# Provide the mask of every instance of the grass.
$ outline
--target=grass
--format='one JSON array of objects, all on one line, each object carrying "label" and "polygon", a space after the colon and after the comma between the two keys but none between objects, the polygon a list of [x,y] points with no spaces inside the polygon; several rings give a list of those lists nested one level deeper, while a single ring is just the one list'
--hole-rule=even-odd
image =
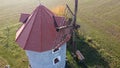
[{"label": "grass", "polygon": [[[119,33],[120,27],[119,29],[120,25],[119,24],[120,20],[118,19],[120,15],[119,11],[118,11],[120,8],[117,6],[120,6],[120,2],[117,0],[105,0],[107,1],[100,0],[102,1],[93,0],[93,2],[88,2],[80,3],[81,6],[80,13],[78,16],[79,16],[80,20],[79,19],[81,26],[81,30],[84,34],[84,35],[92,37],[92,39],[96,41],[100,46],[99,46],[101,50],[104,50],[102,54],[101,52],[102,57],[104,57],[107,62],[108,62],[110,67],[113,68],[118,68],[120,67],[119,64],[120,51],[119,50],[120,46],[119,42],[120,44],[120,31]],[[99,51],[98,48],[97,50]],[[109,54],[109,58],[108,56]]]},{"label": "grass", "polygon": [[[98,1],[99,0],[90,0],[92,1],[85,0],[81,0],[79,3],[78,21],[78,22],[81,26],[81,28],[79,32],[83,34],[87,39],[87,37],[91,37],[95,42],[96,43],[100,46],[95,47],[97,46],[90,44],[89,46],[96,50],[101,56],[102,57],[103,57],[106,62],[107,60],[108,66],[109,67],[104,67],[105,66],[102,64],[103,66],[103,67],[99,67],[102,68],[119,68],[120,66],[119,67],[120,63],[119,61],[120,55],[120,49],[119,51],[120,45],[120,24],[119,26],[120,19],[119,21],[120,15],[120,11],[119,13],[120,8],[119,5],[120,7],[120,2],[117,0],[104,0],[106,1],[102,0]],[[90,54],[86,53],[89,55],[84,55],[87,57],[92,53],[88,53]],[[90,63],[94,62],[94,60],[97,61],[95,58],[93,61],[89,62]],[[84,44],[80,45],[82,46],[86,45]],[[94,57],[92,56],[90,57],[88,58],[90,58]],[[87,58],[86,61],[89,61]],[[73,2],[70,3],[70,4],[71,5]],[[83,52],[83,53],[84,54],[86,51]],[[89,45],[89,42],[85,42],[88,43]],[[86,49],[84,48],[83,48],[84,50]],[[95,51],[91,52],[94,53],[94,52]],[[99,59],[99,58],[100,57],[96,58]],[[90,66],[92,68],[95,66],[92,67]],[[80,50],[82,50],[81,48]],[[89,51],[88,49],[87,51]],[[99,62],[101,63],[103,62]],[[87,65],[89,66],[89,64]]]},{"label": "grass", "polygon": [[[8,63],[11,67],[16,68],[27,68],[28,62],[23,62],[22,60],[27,58],[25,55],[24,51],[18,47],[15,43],[16,42],[12,42],[15,40],[15,33],[17,28],[15,27],[17,26],[12,26],[14,27],[9,27],[3,30],[3,35],[6,35],[4,37],[1,35],[2,40],[1,38],[2,42],[1,40],[0,51],[0,57],[4,58],[7,62],[7,65]],[[9,30],[9,36],[7,35],[8,33],[8,28]],[[10,41],[7,41],[8,40]]]},{"label": "grass", "polygon": [[[77,43],[79,50],[82,52],[86,59],[85,61],[86,65],[90,68],[120,68],[120,43],[120,19],[120,11],[119,13],[120,8],[120,4],[119,0],[99,0],[101,1],[95,0],[80,0],[79,3],[79,7],[78,18],[77,22],[81,25],[81,28],[79,30],[79,36]],[[1,2],[0,7],[0,66],[1,64],[5,65],[8,64],[13,68],[27,68],[28,64],[28,61],[24,62],[23,61],[23,60],[27,60],[27,58],[23,50],[19,48],[17,44],[13,41],[15,41],[15,35],[16,31],[21,24],[18,23],[19,15],[22,12],[29,13],[38,5],[38,1],[32,0],[31,1],[27,0],[23,0],[19,1],[15,0],[11,0],[11,2],[7,1],[0,1]],[[46,5],[50,8],[55,7],[57,7],[53,5],[55,5],[60,6],[66,3],[66,1],[60,0],[58,3],[58,0],[53,0],[53,1],[47,0],[41,2]],[[68,49],[67,54],[67,55],[70,65],[71,63],[74,67],[75,68],[83,68],[75,61],[74,61],[70,53],[71,53]],[[71,1],[67,1],[71,7],[73,5],[73,2]],[[93,42],[88,42],[89,37],[90,38],[91,38]],[[54,1],[54,4],[52,2]],[[74,9],[73,8],[73,7],[70,8]]]},{"label": "grass", "polygon": [[[20,25],[20,23],[18,23],[19,15],[20,13],[24,11],[24,12],[28,13],[26,12],[30,13],[30,9],[31,11],[33,7],[34,9],[35,4],[31,4],[34,3],[34,1],[31,1],[32,3],[28,2],[28,0],[27,1],[21,0],[20,2],[16,0],[11,0],[11,2],[9,1],[0,1],[1,2],[0,9],[0,58],[2,58],[0,62],[1,65],[0,68],[4,68],[4,66],[8,64],[9,65],[11,66],[9,67],[16,68],[28,68],[28,62],[26,61],[27,62],[23,62],[23,60],[27,60],[27,56],[25,54],[23,50],[19,48],[17,44],[15,42],[15,37],[16,31]],[[29,5],[32,5],[30,8]],[[21,8],[24,7],[25,7],[25,9]],[[25,4],[26,3],[28,4]]]}]

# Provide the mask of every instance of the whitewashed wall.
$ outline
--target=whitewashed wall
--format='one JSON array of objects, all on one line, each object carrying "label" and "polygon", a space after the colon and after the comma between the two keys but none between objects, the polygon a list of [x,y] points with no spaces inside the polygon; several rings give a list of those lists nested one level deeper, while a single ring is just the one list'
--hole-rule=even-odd
[{"label": "whitewashed wall", "polygon": [[[44,52],[39,52],[41,53],[37,52],[31,51],[26,50],[26,53],[28,57],[29,61],[29,63],[30,63],[32,68],[65,68],[65,64],[66,52],[66,43],[64,44],[60,47],[60,50],[54,53],[51,51],[53,50],[51,50]],[[57,57],[61,58],[60,59],[60,62],[59,62],[55,64],[54,65],[54,61],[53,60]]]}]

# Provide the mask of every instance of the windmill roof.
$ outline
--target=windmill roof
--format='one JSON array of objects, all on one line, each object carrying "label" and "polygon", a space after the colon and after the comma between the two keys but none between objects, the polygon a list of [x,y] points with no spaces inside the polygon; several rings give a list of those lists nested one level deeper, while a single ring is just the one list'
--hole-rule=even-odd
[{"label": "windmill roof", "polygon": [[29,15],[25,16],[27,15],[24,16],[24,15],[21,16],[25,17],[25,19],[21,18],[23,20],[25,20],[26,18],[27,16],[28,18],[27,19],[25,23],[23,23],[23,24],[18,30],[16,34],[16,41],[20,46],[21,47],[26,50],[28,50],[40,52],[50,50],[54,48],[59,44],[59,45],[63,45],[60,43],[66,43],[64,42],[68,41],[69,37],[65,37],[66,39],[67,40],[62,40],[63,38],[69,31],[68,29],[62,30],[58,32],[57,32],[55,27],[54,24],[54,22],[53,17],[54,15],[58,25],[59,26],[65,25],[65,18],[63,17],[56,16],[48,9],[45,6],[41,5],[37,7],[29,17],[28,16]]}]

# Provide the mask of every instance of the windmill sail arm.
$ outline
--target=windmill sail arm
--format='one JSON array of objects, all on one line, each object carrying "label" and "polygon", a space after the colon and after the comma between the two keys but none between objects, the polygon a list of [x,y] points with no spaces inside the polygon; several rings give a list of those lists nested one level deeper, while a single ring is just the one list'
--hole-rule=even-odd
[{"label": "windmill sail arm", "polygon": [[75,6],[73,18],[73,21],[72,22],[74,27],[76,24],[76,17],[78,9],[78,0],[75,0]]},{"label": "windmill sail arm", "polygon": [[75,17],[76,16],[78,9],[78,0],[75,0],[75,11],[74,9],[75,13]]},{"label": "windmill sail arm", "polygon": [[55,27],[58,27],[58,25],[56,21],[55,16],[53,16],[54,24]]},{"label": "windmill sail arm", "polygon": [[54,24],[54,28],[55,26],[57,33],[59,30],[58,28],[57,30],[58,25],[57,22],[55,18],[55,16],[53,16]]},{"label": "windmill sail arm", "polygon": [[69,28],[74,26],[71,25],[67,25],[65,26],[55,27],[58,29],[60,29],[58,30]]},{"label": "windmill sail arm", "polygon": [[68,5],[66,4],[67,9],[69,10],[72,15],[74,15],[72,11]]}]

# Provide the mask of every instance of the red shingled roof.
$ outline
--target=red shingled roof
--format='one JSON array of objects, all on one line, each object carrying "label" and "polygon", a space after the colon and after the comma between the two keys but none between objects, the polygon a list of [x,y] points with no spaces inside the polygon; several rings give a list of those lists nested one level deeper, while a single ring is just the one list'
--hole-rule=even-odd
[{"label": "red shingled roof", "polygon": [[[58,17],[56,16],[49,10],[45,7],[41,5],[39,6],[38,6],[28,18],[26,22],[24,23],[23,24],[19,29],[16,34],[16,41],[20,46],[21,47],[26,50],[37,51],[37,52],[41,52],[53,49],[53,48],[58,47],[69,40],[70,39],[70,35],[67,33],[69,33],[69,29],[65,29],[58,32],[56,30],[54,24],[54,22],[53,17],[54,15],[57,22],[58,26],[61,26],[65,24],[65,18],[63,17]],[[26,20],[22,18],[20,18],[23,20]],[[25,17],[26,19],[27,15],[26,17],[24,16],[22,16]]]}]

